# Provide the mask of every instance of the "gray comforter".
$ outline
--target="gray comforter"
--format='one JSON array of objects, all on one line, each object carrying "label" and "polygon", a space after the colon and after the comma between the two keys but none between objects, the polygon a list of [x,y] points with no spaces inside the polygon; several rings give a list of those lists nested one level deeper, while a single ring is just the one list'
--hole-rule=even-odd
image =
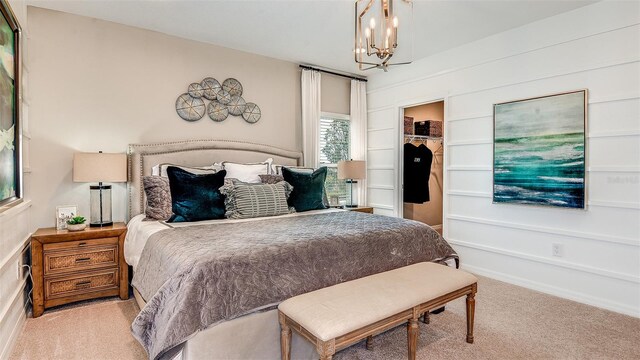
[{"label": "gray comforter", "polygon": [[339,283],[423,261],[442,261],[458,257],[447,242],[435,231],[422,223],[397,218],[353,212],[330,212],[296,217],[270,218],[254,222],[198,225],[163,230],[151,236],[144,248],[132,283],[148,303],[132,323],[132,332],[147,351],[151,359],[166,358],[195,333],[212,325],[250,313],[272,308],[287,298]]}]

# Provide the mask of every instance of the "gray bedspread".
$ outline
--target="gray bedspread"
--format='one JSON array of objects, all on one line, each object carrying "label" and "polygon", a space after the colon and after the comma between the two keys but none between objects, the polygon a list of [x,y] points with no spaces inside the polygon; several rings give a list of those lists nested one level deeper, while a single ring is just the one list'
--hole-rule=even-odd
[{"label": "gray bedspread", "polygon": [[384,216],[352,212],[329,212],[296,217],[270,218],[253,222],[198,225],[163,230],[150,236],[141,255],[132,283],[148,303],[132,323],[132,333],[147,351],[151,359],[166,358],[195,333],[212,325],[250,313],[272,308],[287,298],[343,282],[423,261],[442,261],[458,257],[447,242],[433,229],[419,222]]}]

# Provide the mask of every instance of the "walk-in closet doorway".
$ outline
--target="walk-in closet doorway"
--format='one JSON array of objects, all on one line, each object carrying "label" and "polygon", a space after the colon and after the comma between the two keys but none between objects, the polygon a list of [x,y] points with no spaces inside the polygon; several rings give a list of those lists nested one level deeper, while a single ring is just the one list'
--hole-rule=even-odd
[{"label": "walk-in closet doorway", "polygon": [[445,99],[437,99],[427,102],[407,105],[400,108],[399,125],[400,134],[399,149],[399,193],[398,197],[399,201],[398,207],[401,217],[422,222],[429,225],[442,234],[445,221],[445,190],[446,164],[444,139],[446,106]]}]

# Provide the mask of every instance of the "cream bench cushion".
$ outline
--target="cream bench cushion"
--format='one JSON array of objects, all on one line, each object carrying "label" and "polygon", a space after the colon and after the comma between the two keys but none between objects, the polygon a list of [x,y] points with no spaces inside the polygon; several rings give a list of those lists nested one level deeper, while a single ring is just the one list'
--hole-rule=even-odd
[{"label": "cream bench cushion", "polygon": [[421,304],[477,282],[477,278],[466,272],[435,263],[423,262],[324,288],[288,299],[279,305],[279,310],[303,327],[320,340],[327,341],[351,332]]}]

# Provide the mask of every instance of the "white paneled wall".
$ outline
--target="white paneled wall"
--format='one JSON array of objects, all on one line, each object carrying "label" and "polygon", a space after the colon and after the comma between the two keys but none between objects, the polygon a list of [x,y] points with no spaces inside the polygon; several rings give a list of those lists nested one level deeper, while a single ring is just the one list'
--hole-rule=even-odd
[{"label": "white paneled wall", "polygon": [[7,359],[13,343],[21,331],[27,309],[28,301],[26,288],[27,284],[26,278],[27,270],[19,271],[29,258],[29,252],[30,221],[29,217],[31,204],[27,201],[0,213],[0,359]]},{"label": "white paneled wall", "polygon": [[[27,269],[22,267],[23,264],[29,265],[30,254],[29,239],[32,228],[31,215],[31,203],[29,199],[8,209],[0,209],[0,360],[8,358],[15,342],[23,327],[28,309],[29,303],[28,296]],[[22,127],[23,173],[24,193],[28,199],[30,193],[31,174],[30,167],[30,134],[28,120],[28,79],[29,71],[25,44],[28,38],[26,8],[26,2],[22,0],[10,0],[9,3],[23,30],[22,35],[22,56],[23,64],[22,91],[20,104],[22,113]]]},{"label": "white paneled wall", "polygon": [[[377,214],[400,215],[400,173],[400,108],[404,105],[446,98],[444,235],[461,256],[463,267],[484,275],[635,316],[640,316],[640,4],[636,2],[601,2],[483,39],[385,73],[372,74],[369,83],[369,199]],[[589,89],[587,160],[587,210],[577,210],[492,203],[492,143],[493,131],[492,108],[494,103],[584,88]],[[552,244],[562,244],[562,257],[552,257]]]}]

